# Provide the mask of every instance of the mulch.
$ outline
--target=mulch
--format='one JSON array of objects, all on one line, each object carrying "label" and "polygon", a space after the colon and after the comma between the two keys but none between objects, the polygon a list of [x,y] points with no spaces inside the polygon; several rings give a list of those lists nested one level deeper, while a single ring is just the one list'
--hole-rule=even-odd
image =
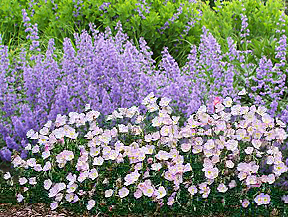
[{"label": "mulch", "polygon": [[45,204],[37,203],[35,204],[19,204],[15,205],[9,204],[0,204],[0,217],[38,217],[42,216],[49,217],[59,217],[70,216],[68,217],[76,216],[63,209],[59,211],[53,211]]}]

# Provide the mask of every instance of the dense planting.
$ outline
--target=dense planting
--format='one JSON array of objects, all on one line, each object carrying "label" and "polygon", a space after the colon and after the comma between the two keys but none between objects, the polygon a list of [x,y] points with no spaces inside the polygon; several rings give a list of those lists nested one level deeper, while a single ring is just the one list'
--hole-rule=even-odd
[{"label": "dense planting", "polygon": [[[215,209],[215,204],[223,204],[216,209],[221,213],[228,207],[235,208],[237,213],[253,214],[276,210],[286,213],[288,181],[287,171],[288,161],[288,85],[286,16],[279,1],[254,1],[250,0],[226,2],[215,1],[215,7],[211,9],[206,3],[197,1],[114,1],[91,4],[86,1],[46,1],[22,3],[15,7],[15,19],[21,15],[20,26],[8,35],[9,25],[16,21],[1,17],[9,24],[0,37],[0,160],[10,163],[12,170],[4,175],[5,185],[12,185],[6,190],[17,194],[17,201],[49,201],[52,209],[65,205],[76,212],[108,213],[114,212],[122,215],[127,212],[142,213],[149,209],[161,213],[178,211],[201,213]],[[66,24],[74,26],[77,18],[79,30],[67,34],[66,29],[53,19],[42,21],[46,15],[57,17]],[[3,4],[0,10],[4,10],[10,4],[18,4],[16,0]],[[74,18],[64,22],[72,13]],[[4,188],[0,178],[0,192]]]},{"label": "dense planting", "polygon": [[[270,186],[284,173],[288,170],[282,159],[282,154],[278,147],[273,146],[275,142],[282,143],[288,136],[284,129],[285,124],[276,118],[276,123],[266,112],[264,107],[251,107],[234,104],[230,96],[223,99],[218,97],[213,99],[212,103],[213,111],[208,112],[206,106],[201,106],[196,113],[190,116],[183,127],[179,127],[179,116],[173,116],[169,103],[171,99],[165,97],[158,100],[151,92],[141,103],[147,107],[146,115],[140,113],[139,109],[135,106],[128,109],[118,109],[104,119],[111,126],[103,128],[99,127],[98,117],[101,113],[90,109],[90,105],[86,105],[84,113],[70,112],[68,116],[59,114],[54,122],[48,121],[40,131],[28,130],[27,135],[30,141],[38,141],[33,147],[29,144],[24,148],[29,151],[28,159],[24,160],[18,155],[14,155],[12,163],[20,179],[13,185],[17,190],[17,202],[32,199],[50,201],[50,206],[52,210],[61,205],[78,204],[82,214],[84,209],[94,213],[114,211],[119,214],[127,214],[127,210],[139,213],[143,212],[142,207],[167,209],[177,202],[181,208],[190,213],[202,209],[189,201],[216,196],[222,198],[223,194],[233,193],[234,200],[227,202],[231,204],[240,203],[244,207],[257,205],[262,206],[269,204],[269,208],[280,207],[278,202],[281,196],[285,204],[287,195],[279,195],[271,192]],[[272,167],[272,171],[265,173],[259,171],[259,162],[265,162]],[[11,173],[5,173],[4,178],[12,185]]]}]

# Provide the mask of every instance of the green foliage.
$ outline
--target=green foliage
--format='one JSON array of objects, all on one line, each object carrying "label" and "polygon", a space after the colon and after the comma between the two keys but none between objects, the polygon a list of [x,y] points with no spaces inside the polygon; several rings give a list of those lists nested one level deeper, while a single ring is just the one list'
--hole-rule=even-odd
[{"label": "green foliage", "polygon": [[[89,23],[93,22],[102,33],[108,25],[114,34],[116,33],[115,28],[118,21],[122,23],[123,30],[136,43],[141,36],[147,41],[148,45],[152,50],[154,59],[158,59],[164,47],[168,47],[171,54],[182,67],[190,50],[190,44],[199,44],[202,26],[206,26],[213,35],[218,41],[222,47],[226,47],[226,38],[231,37],[239,43],[243,39],[240,37],[241,21],[241,13],[247,16],[250,30],[250,36],[246,39],[252,41],[251,47],[255,49],[255,55],[260,56],[271,51],[270,47],[273,46],[271,39],[275,37],[276,24],[284,7],[282,0],[268,0],[265,4],[262,0],[226,1],[220,1],[191,3],[187,0],[167,1],[166,5],[161,0],[151,1],[149,0],[142,11],[139,0],[123,1],[118,1],[112,0],[110,5],[102,11],[98,8],[106,1],[102,0],[98,0],[84,1],[80,8],[78,16],[74,17],[75,8],[77,1],[74,4],[73,0],[54,0],[53,4],[51,0],[41,0],[29,10],[29,6],[26,1],[14,0],[2,0],[0,4],[0,24],[4,45],[20,45],[21,39],[25,39],[26,34],[22,21],[22,14],[21,10],[25,8],[30,18],[32,24],[37,23],[40,37],[55,38],[56,47],[61,49],[63,40],[66,37],[73,38],[73,32],[79,32],[83,29],[89,30]],[[169,21],[177,12],[181,4],[183,4],[182,11],[174,21]],[[185,33],[189,21],[197,22],[190,28],[189,32]],[[143,12],[144,20],[139,14],[137,8]],[[35,12],[31,18],[32,8]],[[149,13],[145,12],[145,8],[149,10]],[[165,28],[166,22],[170,24]],[[261,46],[265,43],[264,47]]]}]

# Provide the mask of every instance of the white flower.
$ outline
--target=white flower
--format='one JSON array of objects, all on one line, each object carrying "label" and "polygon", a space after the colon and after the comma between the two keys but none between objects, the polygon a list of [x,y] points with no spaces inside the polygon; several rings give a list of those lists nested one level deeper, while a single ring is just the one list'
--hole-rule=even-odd
[{"label": "white flower", "polygon": [[89,200],[87,206],[87,210],[91,210],[95,205],[95,201],[93,200]]},{"label": "white flower", "polygon": [[17,194],[17,200],[19,203],[23,201],[24,197],[20,194]]},{"label": "white flower", "polygon": [[38,153],[39,151],[40,150],[38,145],[35,145],[32,149],[32,153]]},{"label": "white flower", "polygon": [[112,196],[113,192],[113,190],[111,189],[107,190],[105,192],[105,197],[109,197]]},{"label": "white flower", "polygon": [[168,106],[170,101],[172,100],[166,97],[162,97],[164,98],[161,98],[159,105],[162,107],[164,107]]},{"label": "white flower", "polygon": [[27,138],[31,138],[35,133],[36,132],[32,129],[30,129],[26,134]]},{"label": "white flower", "polygon": [[47,135],[49,133],[49,129],[47,127],[45,127],[43,128],[38,132],[42,135]]},{"label": "white flower", "polygon": [[126,197],[129,193],[129,190],[125,187],[123,187],[118,191],[120,198]]},{"label": "white flower", "polygon": [[165,195],[166,197],[166,193],[167,193],[164,187],[162,186],[160,186],[156,192],[157,195],[157,199],[160,199],[164,197]]},{"label": "white flower", "polygon": [[224,193],[229,189],[222,183],[220,184],[219,185],[217,188],[218,191]]},{"label": "white flower", "polygon": [[85,111],[87,111],[91,108],[90,105],[91,104],[86,104],[85,107]]},{"label": "white flower", "polygon": [[58,203],[56,202],[54,202],[50,204],[51,211],[52,210],[53,210],[57,208],[58,207]]},{"label": "white flower", "polygon": [[162,168],[162,164],[160,163],[155,163],[151,165],[151,169],[157,171],[161,169]]},{"label": "white flower", "polygon": [[30,185],[34,185],[37,184],[36,177],[31,177],[33,178],[29,178],[29,183]]},{"label": "white flower", "polygon": [[226,97],[223,101],[223,103],[225,106],[226,107],[231,107],[233,102],[231,98],[230,97]]},{"label": "white flower", "polygon": [[42,154],[42,156],[43,160],[44,160],[50,156],[50,152],[48,149],[46,152],[45,150]]},{"label": "white flower", "polygon": [[89,178],[93,180],[97,178],[98,176],[98,171],[94,168],[90,171],[89,176]]},{"label": "white flower", "polygon": [[11,178],[11,176],[10,172],[6,172],[4,175],[4,179],[6,180],[10,178]]},{"label": "white flower", "polygon": [[71,202],[72,202],[74,198],[74,194],[73,193],[69,193],[68,195],[67,193],[65,197],[66,201]]},{"label": "white flower", "polygon": [[252,153],[254,149],[253,147],[248,147],[244,150],[247,155],[252,154]]},{"label": "white flower", "polygon": [[47,180],[45,180],[44,183],[44,188],[47,190],[49,190],[52,185],[52,181],[49,179]]},{"label": "white flower", "polygon": [[235,167],[234,166],[234,165],[233,161],[229,160],[228,160],[224,163],[226,163],[226,167],[231,168]]},{"label": "white flower", "polygon": [[19,177],[19,181],[20,185],[22,185],[26,184],[28,180],[24,177],[20,178]]},{"label": "white flower", "polygon": [[25,150],[31,150],[31,144],[27,144],[25,148]]},{"label": "white flower", "polygon": [[238,94],[239,96],[244,95],[248,94],[247,93],[244,87]]},{"label": "white flower", "polygon": [[47,171],[51,169],[51,164],[48,160],[48,162],[46,162],[43,168],[43,171]]}]

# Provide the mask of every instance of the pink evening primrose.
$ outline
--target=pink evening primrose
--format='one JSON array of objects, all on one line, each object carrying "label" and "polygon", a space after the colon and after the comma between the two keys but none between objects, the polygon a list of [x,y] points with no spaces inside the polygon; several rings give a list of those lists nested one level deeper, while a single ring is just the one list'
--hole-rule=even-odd
[{"label": "pink evening primrose", "polygon": [[239,201],[242,202],[242,207],[247,208],[249,206],[250,202],[246,199],[245,199],[242,201],[243,200]]},{"label": "pink evening primrose", "polygon": [[93,200],[89,200],[87,206],[87,210],[91,210],[95,205],[95,201]]},{"label": "pink evening primrose", "polygon": [[222,183],[220,184],[219,185],[217,188],[218,191],[222,193],[224,193],[229,189]]},{"label": "pink evening primrose", "polygon": [[129,190],[125,187],[122,187],[118,192],[119,196],[121,197],[119,198],[124,198],[125,197],[129,194]]},{"label": "pink evening primrose", "polygon": [[105,197],[111,197],[113,193],[113,190],[111,189],[107,190],[105,192]]},{"label": "pink evening primrose", "polygon": [[47,180],[45,180],[44,183],[44,188],[45,190],[49,190],[52,185],[52,181],[49,179]]},{"label": "pink evening primrose", "polygon": [[164,198],[162,197],[166,196],[166,192],[167,193],[164,187],[162,186],[160,186],[156,192],[158,193],[156,193],[157,195],[157,199]]},{"label": "pink evening primrose", "polygon": [[283,195],[281,198],[281,199],[284,203],[288,203],[288,195]]},{"label": "pink evening primrose", "polygon": [[22,202],[24,198],[21,194],[17,194],[17,201],[18,203]]}]

